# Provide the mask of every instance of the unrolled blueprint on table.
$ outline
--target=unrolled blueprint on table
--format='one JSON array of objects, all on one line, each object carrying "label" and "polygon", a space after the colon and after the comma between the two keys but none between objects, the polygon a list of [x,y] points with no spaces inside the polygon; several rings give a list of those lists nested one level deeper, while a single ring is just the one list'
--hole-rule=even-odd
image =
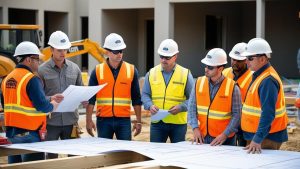
[{"label": "unrolled blueprint on table", "polygon": [[62,94],[64,97],[63,101],[59,104],[57,110],[56,108],[55,112],[72,112],[76,110],[81,103],[81,102],[86,101],[87,101],[104,87],[107,84],[102,84],[104,85],[94,86],[78,86],[70,85]]}]

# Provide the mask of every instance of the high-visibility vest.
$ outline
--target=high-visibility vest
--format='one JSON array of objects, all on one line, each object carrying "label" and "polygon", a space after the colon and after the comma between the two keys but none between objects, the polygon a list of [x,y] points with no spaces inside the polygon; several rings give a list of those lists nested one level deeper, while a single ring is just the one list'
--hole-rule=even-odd
[{"label": "high-visibility vest", "polygon": [[[222,83],[213,100],[210,99],[210,95],[209,82],[208,78],[204,76],[197,78],[195,91],[197,107],[198,118],[199,124],[199,128],[201,133],[204,137],[208,134],[213,137],[216,137],[225,131],[226,128],[229,124],[232,117],[232,98],[235,82],[231,79],[225,77]],[[228,136],[230,137],[234,136],[234,133],[232,133]]]},{"label": "high-visibility vest", "polygon": [[2,88],[4,99],[4,116],[5,126],[16,127],[33,131],[37,130],[41,128],[46,129],[46,113],[41,112],[36,110],[34,106],[27,93],[26,88],[28,83],[34,76],[34,74],[28,70],[23,68],[16,68],[4,79],[2,84]]},{"label": "high-visibility vest", "polygon": [[[160,109],[168,110],[172,107],[178,105],[182,103],[186,100],[185,91],[185,89],[188,77],[189,70],[177,64],[176,63],[175,69],[170,79],[168,84],[165,83],[162,71],[161,65],[158,65],[151,69],[149,73],[149,81],[151,88],[151,92],[152,100],[153,104],[157,106]],[[161,120],[165,123],[176,124],[186,124],[187,122],[187,112],[181,112],[175,115],[170,114],[168,115],[164,118]]]},{"label": "high-visibility vest", "polygon": [[[261,111],[261,106],[260,99],[258,91],[260,85],[263,80],[269,76],[271,76],[275,78],[279,84],[280,86],[278,94],[278,96],[275,107],[275,118],[272,123],[271,126],[269,133],[272,133],[280,131],[286,129],[287,125],[287,120],[288,120],[286,111],[284,94],[283,87],[281,80],[279,76],[272,66],[270,66],[270,67],[260,74],[251,85],[247,94],[245,102],[242,109],[241,126],[243,131],[249,132],[252,133],[256,133],[260,120],[262,109]],[[273,113],[271,112],[265,112],[268,113]]]},{"label": "high-visibility vest", "polygon": [[[252,80],[252,74],[253,74],[251,70],[249,69],[247,69],[247,71],[243,73],[243,75],[238,78],[236,82],[238,85],[240,89],[241,94],[242,104],[245,100],[246,94]],[[223,73],[224,76],[230,78],[230,79],[234,79],[234,75],[233,72],[232,67],[230,67],[225,69],[224,69],[222,73]]]},{"label": "high-visibility vest", "polygon": [[130,117],[131,103],[131,85],[133,80],[134,74],[134,66],[124,61],[123,61],[118,75],[115,81],[112,71],[109,66],[106,62],[96,65],[96,74],[99,86],[106,83],[106,86],[96,94],[97,106],[97,116],[102,117]]}]

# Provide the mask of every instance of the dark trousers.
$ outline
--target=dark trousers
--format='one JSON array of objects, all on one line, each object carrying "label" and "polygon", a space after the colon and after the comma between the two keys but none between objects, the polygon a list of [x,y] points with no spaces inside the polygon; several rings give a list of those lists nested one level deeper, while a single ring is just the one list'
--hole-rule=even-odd
[{"label": "dark trousers", "polygon": [[[235,146],[236,144],[235,139],[237,139],[233,136],[234,137],[229,138],[228,137],[222,145],[226,145]],[[217,137],[213,137],[209,135],[206,135],[204,138],[204,142],[205,144],[209,144]]]},{"label": "dark trousers", "polygon": [[170,138],[171,143],[175,143],[183,141],[185,141],[185,137],[187,129],[187,125],[185,124],[171,124],[165,123],[162,121],[157,122],[159,123],[151,123],[150,130],[150,142],[159,142],[163,143],[167,141],[168,138]]},{"label": "dark trousers", "polygon": [[[61,126],[57,126],[47,125],[47,135],[46,139],[47,141],[58,140],[60,138],[61,140],[70,139],[71,139],[71,135],[73,127],[73,125]],[[47,159],[51,159],[59,157],[58,156],[58,154],[48,153],[47,154]]]},{"label": "dark trousers", "polygon": [[97,117],[97,131],[98,137],[112,139],[115,133],[117,139],[120,140],[131,140],[131,124],[130,117]]}]

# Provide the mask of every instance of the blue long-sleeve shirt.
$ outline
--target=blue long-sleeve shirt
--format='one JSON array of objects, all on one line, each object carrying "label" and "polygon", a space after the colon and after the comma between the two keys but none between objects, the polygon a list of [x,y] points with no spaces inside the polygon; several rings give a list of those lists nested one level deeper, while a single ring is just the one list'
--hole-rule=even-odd
[{"label": "blue long-sleeve shirt", "polygon": [[[132,104],[133,106],[138,105],[142,105],[140,90],[138,78],[138,72],[136,68],[134,70],[134,75],[133,80],[131,84],[131,96]],[[96,70],[94,69],[91,74],[89,81],[89,86],[95,86],[99,85],[98,82],[96,75]],[[107,61],[107,62],[114,77],[115,80],[118,76],[121,67],[121,63],[119,67],[115,69],[109,65],[108,60]],[[96,95],[95,95],[89,100],[89,104],[94,105],[95,105],[96,99]]]},{"label": "blue long-sleeve shirt", "polygon": [[[53,109],[53,105],[47,100],[42,86],[41,81],[38,76],[34,76],[33,78],[29,80],[28,85],[27,83],[26,91],[29,97],[37,111],[40,111],[46,113],[51,112]],[[28,130],[20,129],[22,128],[11,127],[7,127],[6,135],[7,137],[11,137],[14,135],[26,132]],[[32,72],[30,68],[24,65],[20,64],[15,67],[17,68],[21,68],[26,69]]]},{"label": "blue long-sleeve shirt", "polygon": [[[261,115],[259,125],[257,130],[256,133],[254,133],[244,132],[244,136],[245,140],[252,140],[257,143],[261,143],[265,138],[278,142],[283,142],[288,140],[287,130],[286,129],[278,132],[269,134],[270,128],[271,128],[271,124],[275,118],[276,104],[278,93],[280,89],[280,86],[277,80],[271,76],[269,76],[262,81],[258,89],[259,97],[260,97],[261,109]],[[253,78],[251,83],[250,86],[261,73],[271,66],[270,62],[261,68],[257,71],[253,73]]]},{"label": "blue long-sleeve shirt", "polygon": [[[149,110],[150,108],[153,104],[151,95],[152,95],[151,89],[149,81],[149,71],[145,76],[144,87],[143,85],[142,94],[142,100],[144,107],[145,110]],[[184,91],[185,97],[186,95],[187,100],[183,102],[179,105],[180,107],[181,112],[183,112],[187,111],[188,100],[194,83],[194,80],[192,75],[189,70],[188,77],[186,87]],[[162,69],[162,74],[166,84],[168,84],[174,72],[175,68],[175,65],[172,72],[167,72]]]}]

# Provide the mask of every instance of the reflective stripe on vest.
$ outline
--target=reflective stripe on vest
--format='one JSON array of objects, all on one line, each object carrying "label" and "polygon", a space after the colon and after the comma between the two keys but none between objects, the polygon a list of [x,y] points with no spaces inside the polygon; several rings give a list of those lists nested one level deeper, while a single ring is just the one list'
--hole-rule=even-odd
[{"label": "reflective stripe on vest", "polygon": [[17,68],[7,76],[3,82],[2,86],[4,99],[4,103],[5,125],[7,126],[16,127],[24,129],[32,130],[36,130],[41,127],[44,128],[46,127],[46,114],[42,112],[38,111],[34,108],[32,103],[27,94],[26,87],[30,79],[34,76],[32,73],[25,69]]},{"label": "reflective stripe on vest", "polygon": [[114,117],[112,116],[121,117],[130,117],[131,101],[131,84],[133,80],[134,74],[134,66],[124,61],[123,61],[118,74],[116,81],[113,75],[109,66],[106,62],[96,66],[96,74],[99,85],[107,83],[105,87],[97,93],[96,97],[97,101],[97,116],[102,117]]},{"label": "reflective stripe on vest", "polygon": [[[161,109],[168,110],[172,107],[180,104],[186,100],[185,91],[185,89],[188,77],[189,70],[177,64],[176,63],[175,69],[170,79],[168,84],[166,86],[163,75],[162,74],[162,69],[161,65],[158,65],[153,68],[149,71],[149,81],[151,89],[151,97],[154,105],[155,105]],[[161,120],[165,123],[174,124],[186,124],[187,122],[187,112],[181,112],[175,115],[170,114],[163,119]]]},{"label": "reflective stripe on vest", "polygon": [[[196,97],[197,109],[199,125],[199,128],[202,135],[205,136],[208,134],[213,137],[216,137],[222,133],[223,133],[229,124],[232,116],[231,110],[232,108],[232,96],[234,88],[234,81],[226,77],[221,83],[220,87],[213,100],[211,102],[210,97],[209,86],[209,82],[207,77],[203,76],[198,78],[196,82],[196,88],[195,92]],[[232,133],[228,136],[230,137],[234,136],[234,133]]]},{"label": "reflective stripe on vest", "polygon": [[272,133],[280,131],[286,129],[287,125],[287,115],[286,111],[284,95],[282,83],[276,71],[274,70],[272,66],[270,66],[270,67],[260,74],[252,84],[249,89],[245,102],[243,106],[242,111],[241,125],[243,130],[247,132],[255,133],[257,130],[259,123],[261,115],[262,110],[261,109],[260,98],[258,92],[259,87],[262,81],[269,76],[271,76],[275,78],[279,84],[280,86],[278,95],[275,107],[275,118],[272,123],[271,126],[269,133]]},{"label": "reflective stripe on vest", "polygon": [[[252,74],[253,74],[251,70],[250,69],[246,69],[248,70],[241,76],[237,79],[236,83],[237,83],[241,93],[242,103],[245,101],[246,94],[250,85],[250,84],[252,80]],[[232,79],[234,78],[233,70],[232,67],[231,67],[224,69],[222,73],[223,73],[224,76],[229,78]]]}]

